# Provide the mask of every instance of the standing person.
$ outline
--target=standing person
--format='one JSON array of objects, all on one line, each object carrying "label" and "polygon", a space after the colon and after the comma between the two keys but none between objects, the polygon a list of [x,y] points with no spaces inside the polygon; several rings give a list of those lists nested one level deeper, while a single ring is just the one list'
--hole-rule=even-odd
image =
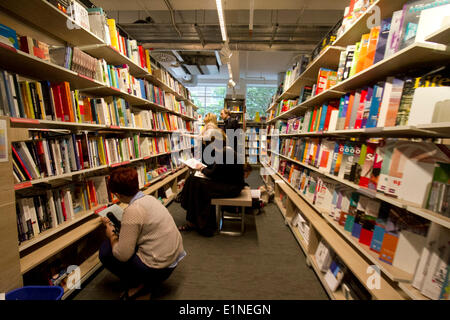
[{"label": "standing person", "polygon": [[108,218],[102,218],[102,222],[106,227],[106,235],[108,239],[100,246],[99,257],[104,267],[119,277],[125,284],[127,289],[120,299],[127,300],[135,298],[143,289],[148,288],[167,279],[180,261],[186,254],[183,247],[182,237],[172,217],[166,207],[159,201],[150,195],[146,195],[139,191],[137,170],[133,168],[119,168],[111,173],[108,185],[112,193],[116,194],[120,201],[129,205],[124,211],[119,235],[114,233],[114,228]]},{"label": "standing person", "polygon": [[221,119],[223,119],[224,123],[224,127],[223,129],[225,132],[228,138],[229,144],[233,143],[233,148],[236,152],[237,148],[237,138],[238,137],[234,136],[234,139],[230,139],[229,132],[226,131],[229,130],[233,130],[232,133],[235,130],[239,129],[239,123],[237,119],[231,117],[231,113],[230,110],[226,109],[222,109],[220,115]]}]

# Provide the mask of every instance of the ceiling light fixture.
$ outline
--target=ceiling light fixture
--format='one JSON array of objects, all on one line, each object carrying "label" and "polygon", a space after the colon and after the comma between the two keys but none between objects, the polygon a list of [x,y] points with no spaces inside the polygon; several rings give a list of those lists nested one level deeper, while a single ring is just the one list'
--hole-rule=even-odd
[{"label": "ceiling light fixture", "polygon": [[230,63],[227,64],[229,76],[230,79],[233,78],[232,72],[231,65]]},{"label": "ceiling light fixture", "polygon": [[224,13],[222,5],[222,0],[216,0],[216,4],[217,8],[219,21],[221,32],[222,38],[224,42],[227,42],[227,37],[225,24],[225,20]]},{"label": "ceiling light fixture", "polygon": [[236,85],[236,84],[233,79],[230,78],[228,83],[230,83],[228,84],[232,87],[235,87]]}]

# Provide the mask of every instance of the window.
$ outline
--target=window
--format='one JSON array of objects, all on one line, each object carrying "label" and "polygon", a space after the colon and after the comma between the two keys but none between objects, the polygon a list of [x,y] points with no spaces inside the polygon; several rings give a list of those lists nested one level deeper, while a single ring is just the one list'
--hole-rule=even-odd
[{"label": "window", "polygon": [[221,111],[224,106],[224,99],[226,95],[226,86],[198,86],[196,87],[190,88],[191,95],[194,102],[199,108],[197,112],[203,116],[208,113],[213,113],[219,116]]},{"label": "window", "polygon": [[246,94],[246,119],[253,120],[255,117],[256,112],[259,112],[260,117],[264,116],[269,104],[272,100],[273,95],[275,94],[277,89],[276,87],[258,86],[248,86]]}]

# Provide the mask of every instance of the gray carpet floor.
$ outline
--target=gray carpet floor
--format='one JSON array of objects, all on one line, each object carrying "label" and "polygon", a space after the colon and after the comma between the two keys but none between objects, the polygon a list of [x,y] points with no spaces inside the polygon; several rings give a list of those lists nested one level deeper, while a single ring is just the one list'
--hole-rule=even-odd
[{"label": "gray carpet floor", "polygon": [[[187,255],[180,263],[169,279],[153,292],[151,300],[226,300],[230,299],[269,300],[327,300],[328,297],[314,271],[305,265],[305,256],[290,230],[284,223],[283,217],[275,204],[271,203],[258,215],[246,214],[246,230],[244,236],[236,237],[224,235],[219,235],[209,238],[202,237],[194,231],[183,233],[184,245]],[[70,298],[77,300],[117,300],[122,289],[118,278],[105,269],[102,268]],[[168,208],[178,226],[185,222],[185,212],[178,203],[171,203]],[[253,189],[263,184],[258,170],[254,169],[247,182]],[[228,228],[236,226],[227,225]]]}]

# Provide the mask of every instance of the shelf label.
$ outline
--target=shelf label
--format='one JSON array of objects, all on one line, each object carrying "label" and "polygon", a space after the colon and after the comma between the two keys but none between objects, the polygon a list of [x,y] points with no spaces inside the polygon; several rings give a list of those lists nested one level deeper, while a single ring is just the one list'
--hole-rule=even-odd
[{"label": "shelf label", "polygon": [[79,78],[80,77],[91,81],[94,82],[94,79],[91,78],[82,74],[78,73]]},{"label": "shelf label", "polygon": [[23,123],[38,124],[40,123],[38,119],[33,119],[21,118],[17,118],[11,117],[10,120],[11,122],[16,123]]},{"label": "shelf label", "polygon": [[110,128],[113,129],[121,129],[119,126],[111,125],[110,124]]},{"label": "shelf label", "polygon": [[3,43],[0,43],[0,47],[2,47],[15,53],[17,53],[17,50],[13,47],[10,46]]},{"label": "shelf label", "polygon": [[110,88],[116,91],[121,92],[121,90],[117,88],[111,86]]},{"label": "shelf label", "polygon": [[15,185],[14,188],[16,190],[18,190],[30,187],[32,186],[32,183],[29,181],[21,183]]},{"label": "shelf label", "polygon": [[95,214],[97,214],[109,206],[105,205],[100,208],[94,211]]}]

